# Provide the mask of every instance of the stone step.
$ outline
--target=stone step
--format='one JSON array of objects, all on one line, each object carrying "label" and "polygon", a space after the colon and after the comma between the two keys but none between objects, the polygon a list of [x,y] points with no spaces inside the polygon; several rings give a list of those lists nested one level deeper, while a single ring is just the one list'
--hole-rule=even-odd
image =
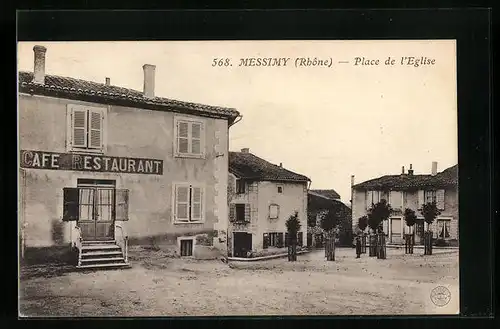
[{"label": "stone step", "polygon": [[83,240],[82,243],[83,245],[92,244],[116,244],[116,240]]},{"label": "stone step", "polygon": [[115,257],[111,258],[91,258],[81,259],[82,264],[84,262],[102,262],[106,261],[110,262],[119,261],[123,261],[124,263],[124,258],[122,257]]},{"label": "stone step", "polygon": [[124,263],[118,263],[90,264],[81,265],[77,266],[77,268],[82,269],[94,269],[113,268],[129,268],[131,267],[130,263],[126,262],[122,262]]},{"label": "stone step", "polygon": [[82,253],[82,257],[90,257],[107,256],[122,255],[122,251],[115,250],[112,250],[108,251],[88,251],[84,253]]},{"label": "stone step", "polygon": [[113,249],[117,250],[121,250],[121,249],[118,245],[114,244],[104,244],[102,245],[82,245],[82,252],[90,250],[113,250]]}]

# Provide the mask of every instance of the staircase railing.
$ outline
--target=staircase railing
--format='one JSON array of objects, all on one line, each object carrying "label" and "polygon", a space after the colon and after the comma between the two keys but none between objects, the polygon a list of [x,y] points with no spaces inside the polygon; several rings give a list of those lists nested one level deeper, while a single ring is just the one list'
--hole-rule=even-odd
[{"label": "staircase railing", "polygon": [[122,241],[124,242],[120,243],[117,240],[117,244],[121,247],[124,257],[126,264],[128,261],[128,236],[124,234],[124,230],[122,226],[119,224],[115,224],[115,227],[120,229]]},{"label": "staircase railing", "polygon": [[78,266],[81,266],[82,250],[82,234],[81,229],[77,224],[75,227],[77,233],[76,242],[76,247],[78,251]]}]

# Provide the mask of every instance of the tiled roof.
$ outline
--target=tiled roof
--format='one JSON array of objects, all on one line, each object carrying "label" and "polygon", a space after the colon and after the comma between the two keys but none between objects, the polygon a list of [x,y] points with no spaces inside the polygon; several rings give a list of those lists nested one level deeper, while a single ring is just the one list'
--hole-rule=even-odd
[{"label": "tiled roof", "polygon": [[407,174],[393,175],[387,175],[360,183],[353,186],[353,188],[358,189],[411,189],[428,187],[432,188],[441,188],[456,185],[458,185],[458,164],[439,173],[434,176],[430,175],[411,175]]},{"label": "tiled roof", "polygon": [[309,191],[323,196],[332,199],[338,199],[342,198],[340,196],[335,190],[331,189],[313,189]]},{"label": "tiled roof", "polygon": [[168,111],[211,117],[222,118],[228,119],[231,123],[239,116],[239,112],[235,109],[223,107],[206,105],[181,101],[160,97],[156,97],[149,99],[144,97],[142,92],[136,90],[89,81],[66,77],[51,75],[45,75],[45,85],[40,85],[32,82],[33,78],[33,72],[20,72],[19,73],[19,92],[42,95],[107,104],[135,107],[153,110]]},{"label": "tiled roof", "polygon": [[262,181],[281,181],[306,182],[310,181],[308,177],[298,174],[273,164],[250,153],[236,152],[229,152],[229,171],[240,178]]}]

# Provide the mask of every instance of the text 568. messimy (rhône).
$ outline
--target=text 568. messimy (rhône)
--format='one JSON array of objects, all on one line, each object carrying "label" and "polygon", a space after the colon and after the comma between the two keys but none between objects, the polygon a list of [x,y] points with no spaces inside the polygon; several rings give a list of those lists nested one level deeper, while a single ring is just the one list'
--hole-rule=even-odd
[{"label": "text 568. messimy (rh\u00f4ne)", "polygon": [[338,65],[348,65],[358,67],[383,66],[408,66],[417,67],[432,66],[436,64],[436,59],[425,56],[406,56],[394,57],[388,56],[384,58],[371,58],[362,56],[358,56],[351,59],[337,59],[335,60],[331,57],[249,57],[233,59],[228,57],[220,58],[212,58],[211,67],[301,67],[324,67],[329,68]]}]

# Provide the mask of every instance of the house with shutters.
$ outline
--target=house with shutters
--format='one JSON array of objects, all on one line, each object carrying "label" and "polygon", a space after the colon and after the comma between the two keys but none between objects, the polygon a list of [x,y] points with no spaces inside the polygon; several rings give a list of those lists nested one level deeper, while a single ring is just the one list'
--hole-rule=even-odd
[{"label": "house with shutters", "polygon": [[236,257],[248,257],[250,253],[257,253],[276,252],[286,247],[288,242],[285,221],[296,212],[301,223],[301,228],[297,238],[299,246],[305,246],[307,229],[307,196],[310,179],[305,176],[286,169],[281,164],[275,165],[251,153],[247,147],[238,152],[229,152],[229,159],[228,198],[229,210],[228,243],[229,256]]},{"label": "house with shutters", "polygon": [[423,233],[427,228],[427,224],[423,222],[422,205],[434,201],[441,213],[430,227],[434,235],[434,239],[444,240],[450,245],[458,245],[458,220],[458,164],[439,172],[437,170],[437,162],[432,162],[431,174],[414,174],[411,164],[407,173],[402,167],[402,173],[398,175],[387,175],[360,183],[352,186],[352,219],[353,230],[356,230],[359,218],[367,214],[372,205],[384,199],[389,203],[394,211],[388,221],[384,221],[383,228],[389,243],[400,244],[404,243],[404,233],[411,233],[411,229],[405,223],[403,213],[406,208],[414,210],[419,220],[414,228],[416,236],[415,242],[423,245]]},{"label": "house with shutters", "polygon": [[128,245],[152,245],[165,248],[180,256],[211,257],[219,252],[226,253],[228,162],[228,131],[241,115],[235,109],[173,100],[155,95],[155,65],[143,65],[144,91],[138,91],[111,85],[109,78],[101,83],[45,74],[46,47],[34,46],[34,72],[18,72],[19,144],[19,224],[22,256],[33,248],[76,247],[78,267],[127,266]]}]

